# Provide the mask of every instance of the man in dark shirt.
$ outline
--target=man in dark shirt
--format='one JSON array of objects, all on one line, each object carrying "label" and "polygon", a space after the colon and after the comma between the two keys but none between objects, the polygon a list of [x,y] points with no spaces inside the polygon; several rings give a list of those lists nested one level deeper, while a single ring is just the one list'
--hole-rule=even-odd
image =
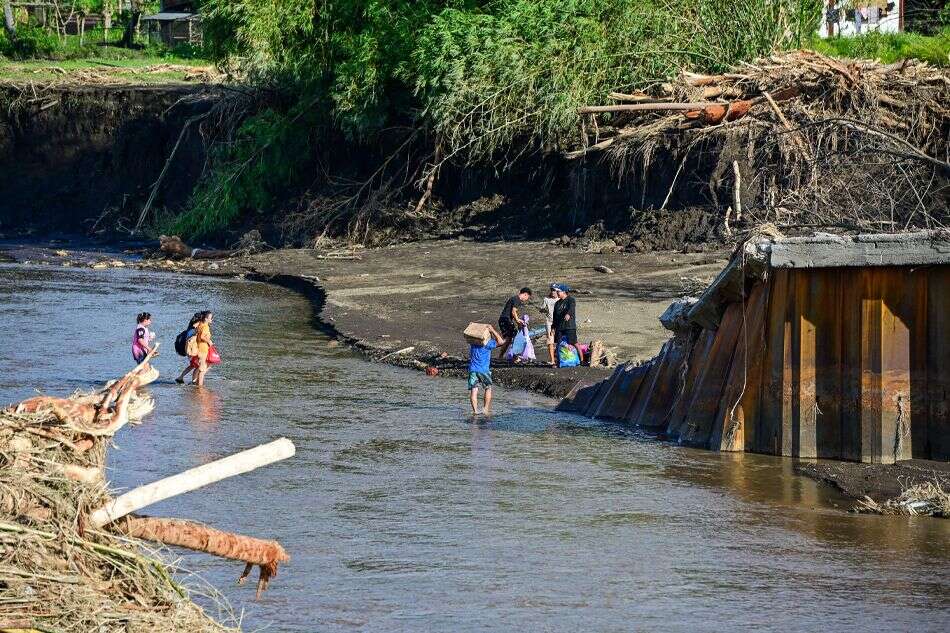
[{"label": "man in dark shirt", "polygon": [[519,329],[525,325],[522,316],[525,301],[531,300],[532,292],[530,288],[524,287],[507,301],[500,316],[498,321],[500,334],[504,337],[504,342],[498,346],[500,353],[499,357],[503,358],[508,349],[511,345]]},{"label": "man in dark shirt", "polygon": [[559,285],[557,289],[558,296],[558,300],[554,307],[554,317],[555,345],[559,344],[565,338],[570,345],[577,345],[576,316],[576,300],[569,294],[570,290],[566,285]]}]

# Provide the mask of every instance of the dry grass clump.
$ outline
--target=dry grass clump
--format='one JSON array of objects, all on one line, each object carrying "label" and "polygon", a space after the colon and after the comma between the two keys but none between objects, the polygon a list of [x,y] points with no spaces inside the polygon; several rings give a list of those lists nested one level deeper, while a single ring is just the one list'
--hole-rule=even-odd
[{"label": "dry grass clump", "polygon": [[219,632],[229,630],[215,622],[188,598],[188,593],[171,578],[171,569],[139,541],[84,527],[86,513],[109,499],[102,474],[109,435],[90,435],[63,423],[51,410],[24,414],[8,409],[0,412],[0,629],[23,629],[33,631],[124,631],[172,631]]},{"label": "dry grass clump", "polygon": [[950,190],[950,71],[912,60],[886,65],[872,61],[841,61],[809,51],[796,51],[742,64],[721,75],[682,73],[670,83],[656,84],[629,94],[610,93],[614,104],[579,109],[585,120],[585,148],[571,154],[575,158],[604,152],[620,177],[663,178],[671,190],[663,206],[683,192],[702,197],[722,211],[740,200],[744,216],[753,223],[774,222],[781,226],[826,226],[861,229],[939,228],[950,224],[947,201]]},{"label": "dry grass clump", "polygon": [[877,503],[869,497],[858,502],[855,511],[862,513],[869,513],[886,515],[931,516],[950,518],[950,491],[944,490],[941,481],[935,480],[917,484],[905,488],[899,496],[881,503]]}]

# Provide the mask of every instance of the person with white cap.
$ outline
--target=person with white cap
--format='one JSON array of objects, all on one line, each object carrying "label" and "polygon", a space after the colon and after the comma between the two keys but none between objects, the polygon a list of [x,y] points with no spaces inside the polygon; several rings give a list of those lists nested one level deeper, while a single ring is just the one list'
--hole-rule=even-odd
[{"label": "person with white cap", "polygon": [[554,328],[554,307],[558,300],[558,295],[557,291],[558,287],[558,283],[551,283],[549,290],[549,295],[543,299],[543,305],[540,311],[545,315],[546,323],[546,340],[550,357],[550,366],[556,366],[556,346]]}]

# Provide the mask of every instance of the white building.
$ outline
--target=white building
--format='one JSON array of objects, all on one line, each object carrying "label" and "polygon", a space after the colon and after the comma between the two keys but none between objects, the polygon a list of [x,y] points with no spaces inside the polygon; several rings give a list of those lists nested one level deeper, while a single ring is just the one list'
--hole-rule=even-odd
[{"label": "white building", "polygon": [[819,31],[819,36],[826,37],[834,35],[849,36],[876,31],[887,33],[896,33],[903,30],[903,16],[905,0],[828,0]]}]

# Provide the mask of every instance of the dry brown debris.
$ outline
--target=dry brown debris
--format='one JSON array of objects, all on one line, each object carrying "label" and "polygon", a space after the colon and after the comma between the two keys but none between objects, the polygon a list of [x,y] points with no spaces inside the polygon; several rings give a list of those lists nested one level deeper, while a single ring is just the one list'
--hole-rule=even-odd
[{"label": "dry brown debris", "polygon": [[88,528],[83,520],[88,510],[106,502],[109,497],[102,475],[109,435],[87,433],[48,407],[41,407],[31,413],[13,408],[0,411],[0,629],[13,628],[48,631],[180,631],[219,632],[228,630],[205,615],[171,577],[169,567],[139,541]]},{"label": "dry brown debris", "polygon": [[680,165],[673,173],[650,173],[651,177],[666,178],[672,195],[676,188],[705,187],[701,193],[716,207],[733,206],[732,188],[740,171],[744,211],[752,222],[774,222],[781,226],[844,226],[857,229],[939,228],[949,224],[950,157],[950,72],[911,60],[888,65],[872,61],[844,62],[809,51],[796,51],[745,64],[719,75],[681,74],[675,81],[630,94],[612,93],[613,105],[580,108],[580,114],[587,119],[585,147],[569,155],[574,159],[604,153],[620,175],[643,178],[661,165]]},{"label": "dry brown debris", "polygon": [[950,518],[950,492],[943,489],[941,481],[935,480],[918,484],[905,488],[898,497],[879,503],[868,497],[858,502],[855,511],[862,513],[882,514],[886,515],[931,516]]}]

